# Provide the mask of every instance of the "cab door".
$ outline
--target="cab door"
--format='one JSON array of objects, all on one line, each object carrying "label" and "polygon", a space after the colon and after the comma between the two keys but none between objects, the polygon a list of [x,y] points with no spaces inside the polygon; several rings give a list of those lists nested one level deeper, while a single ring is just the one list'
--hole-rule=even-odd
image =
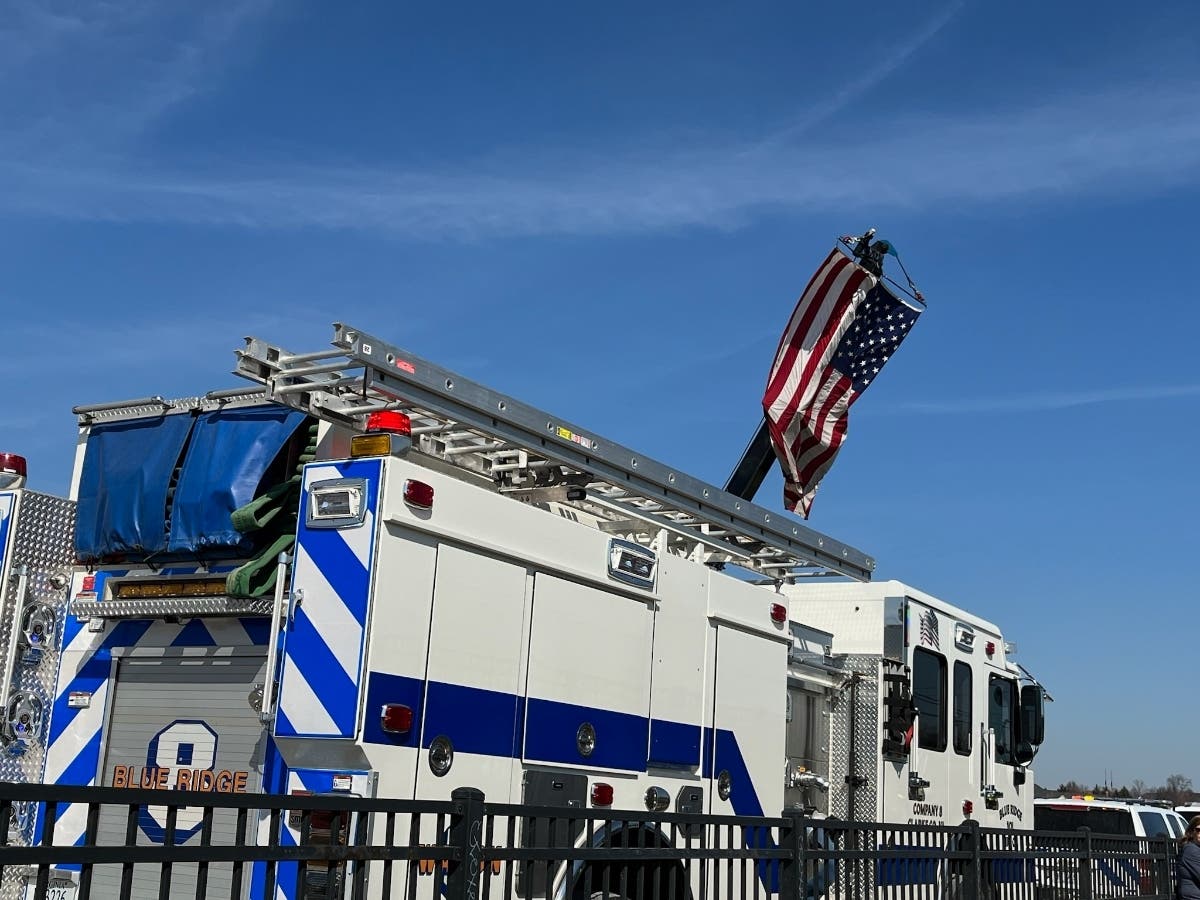
[{"label": "cab door", "polygon": [[950,661],[947,653],[951,640],[942,617],[933,609],[910,599],[908,603],[907,628],[907,655],[912,703],[916,710],[916,720],[907,739],[908,759],[885,762],[881,787],[884,815],[887,820],[920,824],[941,824],[951,821],[948,755],[951,727],[950,690]]}]

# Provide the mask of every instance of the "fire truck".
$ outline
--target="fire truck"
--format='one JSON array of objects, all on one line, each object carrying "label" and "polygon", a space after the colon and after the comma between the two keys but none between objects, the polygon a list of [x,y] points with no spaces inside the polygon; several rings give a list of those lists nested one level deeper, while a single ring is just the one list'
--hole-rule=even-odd
[{"label": "fire truck", "polygon": [[[1043,689],[1018,664],[996,625],[897,581],[871,582],[875,561],[852,546],[341,323],[329,349],[299,354],[252,337],[237,354],[236,372],[252,385],[176,401],[159,397],[77,407],[81,438],[69,502],[14,487],[0,492],[0,545],[6,548],[5,778],[74,785],[443,799],[459,786],[479,787],[489,800],[571,808],[642,808],[707,814],[774,815],[785,807],[856,820],[1032,827],[1033,757],[1043,738]],[[83,836],[87,808],[71,805],[53,823],[59,842]],[[138,841],[163,843],[165,822],[152,806],[140,810]],[[173,826],[177,844],[194,839],[202,825],[184,809]],[[101,820],[99,842],[121,843],[127,823]],[[22,810],[15,831],[27,841],[36,832],[38,810]],[[299,841],[287,820],[273,838],[264,819],[257,840]],[[92,896],[116,889],[96,870]],[[158,879],[133,890],[157,897]],[[179,891],[194,891],[181,867]]]}]

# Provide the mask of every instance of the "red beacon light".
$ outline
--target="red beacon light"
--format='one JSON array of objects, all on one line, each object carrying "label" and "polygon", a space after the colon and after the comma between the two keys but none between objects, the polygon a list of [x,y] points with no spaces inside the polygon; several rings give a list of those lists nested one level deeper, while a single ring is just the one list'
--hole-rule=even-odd
[{"label": "red beacon light", "polygon": [[394,410],[380,410],[372,413],[368,416],[365,429],[367,433],[385,433],[407,435],[411,436],[411,420],[408,415]]},{"label": "red beacon light", "polygon": [[27,468],[26,459],[20,455],[9,453],[0,453],[0,489],[16,489],[24,486],[27,474]]},{"label": "red beacon light", "polygon": [[411,447],[411,420],[408,415],[394,410],[382,410],[371,413],[366,419],[365,433],[353,436],[351,440],[350,456],[354,458],[400,454],[406,453]]}]

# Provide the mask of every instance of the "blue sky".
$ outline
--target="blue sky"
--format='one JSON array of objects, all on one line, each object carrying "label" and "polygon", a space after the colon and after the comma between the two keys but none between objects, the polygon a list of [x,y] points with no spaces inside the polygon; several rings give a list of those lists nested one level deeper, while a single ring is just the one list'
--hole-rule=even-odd
[{"label": "blue sky", "polygon": [[[1037,781],[1194,778],[1200,727],[1188,689],[1196,642],[1194,561],[1200,484],[1193,474],[1200,394],[1192,344],[1200,319],[1188,268],[1200,182],[1200,9],[1183,2],[877,4],[857,20],[853,7],[795,3],[666,7],[637,4],[290,4],[261,0],[190,4],[119,0],[90,5],[0,0],[0,309],[4,309],[0,447],[29,457],[33,488],[65,491],[74,449],[72,405],[153,394],[188,395],[231,385],[232,352],[249,333],[301,350],[325,346],[334,320],[345,321],[711,481],[723,482],[757,423],[766,368],[797,295],[838,234],[873,226],[896,244],[930,304],[911,337],[853,411],[847,443],[818,495],[810,524],[877,557],[880,578],[899,578],[996,621],[1056,697]],[[777,475],[758,500],[779,506]]]}]

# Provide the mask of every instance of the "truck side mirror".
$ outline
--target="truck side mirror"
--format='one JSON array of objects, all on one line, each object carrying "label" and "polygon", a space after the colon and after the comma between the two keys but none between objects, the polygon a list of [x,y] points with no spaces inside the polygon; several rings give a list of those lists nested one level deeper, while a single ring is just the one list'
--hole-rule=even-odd
[{"label": "truck side mirror", "polygon": [[1044,690],[1040,685],[1030,684],[1022,687],[1020,697],[1020,740],[1029,743],[1035,748],[1044,742]]},{"label": "truck side mirror", "polygon": [[1023,767],[1028,765],[1033,761],[1036,751],[1033,745],[1028,740],[1021,740],[1017,742],[1014,752],[1015,759],[1018,765]]}]

